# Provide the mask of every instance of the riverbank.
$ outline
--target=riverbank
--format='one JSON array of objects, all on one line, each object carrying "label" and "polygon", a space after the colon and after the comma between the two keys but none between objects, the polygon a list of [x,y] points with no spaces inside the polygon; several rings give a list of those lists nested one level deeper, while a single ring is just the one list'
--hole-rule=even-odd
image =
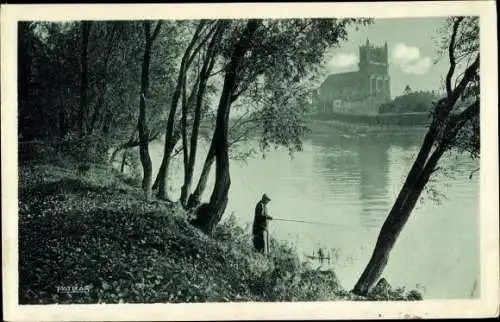
[{"label": "riverbank", "polygon": [[420,127],[418,126],[424,127],[428,126],[431,120],[431,115],[427,112],[394,113],[361,114],[351,114],[331,112],[330,113],[312,114],[308,115],[307,118],[312,120],[329,121],[334,121],[348,123],[355,125],[361,125],[385,127]]},{"label": "riverbank", "polygon": [[330,133],[335,132],[348,137],[353,136],[357,137],[370,136],[384,136],[399,135],[402,133],[414,135],[423,135],[426,131],[430,120],[429,113],[384,114],[368,115],[355,115],[336,113],[325,113],[323,114],[312,114],[305,117],[304,121],[312,133]]},{"label": "riverbank", "polygon": [[144,202],[137,182],[104,165],[93,165],[83,174],[74,163],[61,161],[56,164],[52,162],[21,164],[19,170],[19,304],[125,303],[271,301],[389,300],[412,300],[420,298],[414,291],[407,292],[403,289],[376,289],[366,298],[352,295],[340,285],[333,271],[319,272],[300,260],[294,248],[279,240],[271,240],[272,255],[265,257],[252,251],[250,235],[230,219],[219,226],[215,237],[211,239],[189,224],[186,212],[175,203],[166,203],[162,201]]}]

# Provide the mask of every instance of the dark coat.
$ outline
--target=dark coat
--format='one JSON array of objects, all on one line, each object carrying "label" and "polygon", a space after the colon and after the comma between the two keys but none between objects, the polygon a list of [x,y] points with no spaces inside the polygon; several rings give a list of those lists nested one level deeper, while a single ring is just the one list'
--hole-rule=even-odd
[{"label": "dark coat", "polygon": [[255,214],[254,218],[253,229],[252,231],[254,235],[259,234],[260,234],[264,231],[267,231],[268,222],[268,219],[272,219],[271,218],[267,213],[267,208],[265,204],[261,201],[259,201],[256,206],[255,209]]}]

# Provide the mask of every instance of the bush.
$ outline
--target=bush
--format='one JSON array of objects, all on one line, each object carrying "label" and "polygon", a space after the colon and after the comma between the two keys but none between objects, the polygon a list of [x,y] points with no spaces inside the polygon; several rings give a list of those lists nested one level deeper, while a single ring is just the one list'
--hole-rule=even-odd
[{"label": "bush", "polygon": [[333,271],[322,271],[314,270],[305,263],[301,262],[294,246],[289,243],[270,238],[270,255],[264,256],[253,251],[250,234],[237,225],[235,220],[232,216],[218,227],[215,238],[231,249],[231,255],[227,260],[237,260],[233,263],[229,262],[228,266],[239,264],[238,276],[230,276],[231,280],[235,280],[249,288],[252,295],[261,301],[308,301],[336,299],[339,293],[344,292]]},{"label": "bush", "polygon": [[423,298],[420,292],[416,290],[406,291],[404,287],[393,288],[387,281],[384,277],[378,281],[378,282],[370,291],[367,295],[367,300],[378,301],[385,301],[392,300],[407,301],[422,300]]}]

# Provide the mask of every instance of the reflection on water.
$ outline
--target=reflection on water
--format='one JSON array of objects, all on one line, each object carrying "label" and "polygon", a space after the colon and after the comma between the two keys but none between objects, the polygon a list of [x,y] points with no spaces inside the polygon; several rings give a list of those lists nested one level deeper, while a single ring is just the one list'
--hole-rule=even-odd
[{"label": "reflection on water", "polygon": [[329,172],[334,174],[335,181],[329,179],[332,195],[342,191],[346,186],[355,185],[358,191],[357,196],[349,202],[359,202],[361,208],[359,213],[360,217],[360,224],[369,228],[379,228],[391,207],[389,191],[388,192],[390,171],[389,152],[390,146],[399,147],[407,151],[410,147],[418,144],[421,137],[418,133],[411,135],[392,135],[376,136],[334,135],[324,134],[311,136],[308,143],[317,146],[317,151],[314,155],[318,168],[325,169]]},{"label": "reflection on water", "polygon": [[[333,132],[309,136],[304,143],[304,150],[291,158],[286,151],[273,151],[264,158],[256,157],[246,163],[231,161],[231,186],[226,216],[233,211],[242,226],[250,224],[253,219],[253,208],[263,192],[268,193],[272,200],[269,206],[271,215],[277,218],[312,221],[333,225],[320,225],[275,221],[270,224],[270,233],[275,237],[295,243],[301,255],[310,255],[319,245],[325,249],[335,249],[338,258],[334,268],[343,285],[348,289],[353,286],[369,259],[382,224],[403,182],[422,139],[422,133],[393,133],[389,135],[370,135],[358,136]],[[421,285],[426,298],[468,298],[479,273],[478,236],[478,177],[469,180],[466,175],[460,175],[455,178],[440,177],[438,188],[448,196],[440,205],[427,200],[417,206],[397,241],[384,274],[391,284],[412,288]],[[478,166],[465,157],[444,161],[468,169]],[[159,165],[162,148],[158,145],[151,147],[154,165]],[[182,179],[182,169],[174,174],[173,182],[180,186]],[[201,152],[197,165],[201,167],[205,155]],[[208,200],[212,186],[208,186],[204,199]],[[199,175],[199,167],[195,175]]]},{"label": "reflection on water", "polygon": [[361,217],[362,215],[361,223],[368,226],[378,226],[387,213],[389,206],[387,198],[388,174],[388,149],[389,145],[384,142],[379,145],[375,145],[367,140],[363,140],[357,145],[358,151],[358,157],[360,170],[359,195],[362,205]]}]

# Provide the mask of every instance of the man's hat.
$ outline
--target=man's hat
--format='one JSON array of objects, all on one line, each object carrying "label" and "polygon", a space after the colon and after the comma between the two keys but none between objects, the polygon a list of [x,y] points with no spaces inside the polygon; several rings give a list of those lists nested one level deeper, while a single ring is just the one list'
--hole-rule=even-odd
[{"label": "man's hat", "polygon": [[264,193],[262,197],[262,200],[271,201],[271,199],[267,196],[268,195]]}]

